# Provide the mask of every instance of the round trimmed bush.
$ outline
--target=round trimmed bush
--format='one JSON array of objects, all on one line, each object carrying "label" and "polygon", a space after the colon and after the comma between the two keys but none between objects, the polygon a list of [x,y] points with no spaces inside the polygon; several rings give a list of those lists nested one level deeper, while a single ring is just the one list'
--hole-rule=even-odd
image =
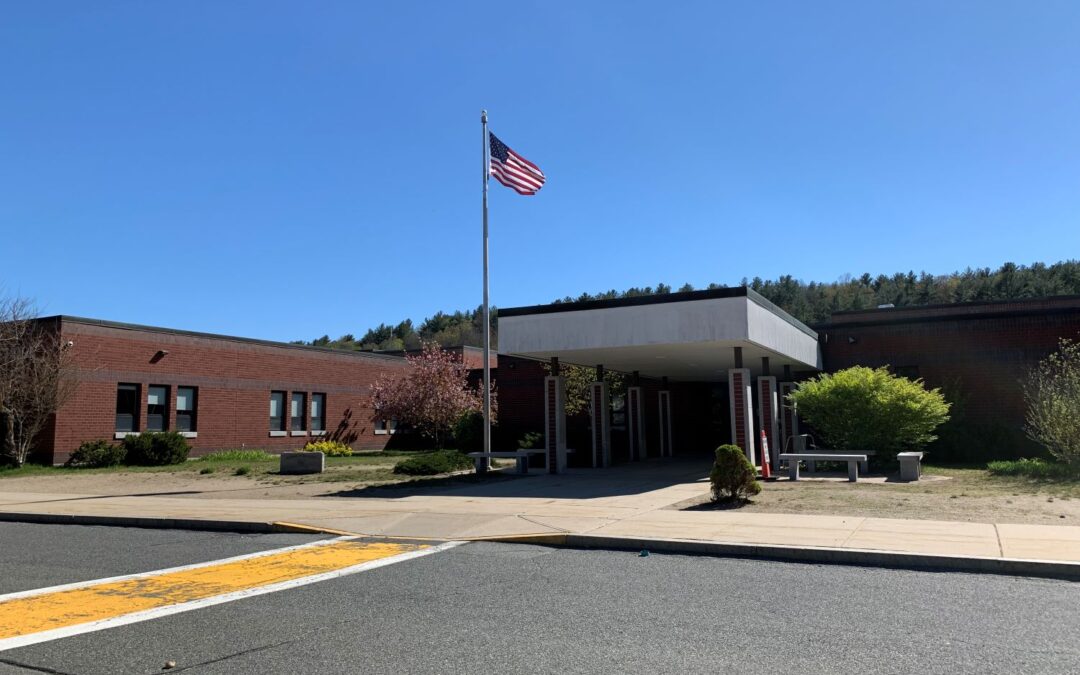
[{"label": "round trimmed bush", "polygon": [[938,389],[927,390],[922,380],[912,380],[891,374],[888,369],[856,366],[830,374],[826,373],[799,384],[789,398],[798,410],[799,417],[805,420],[833,447],[844,450],[872,450],[878,453],[877,461],[892,461],[899,451],[917,450],[936,439],[935,429],[949,419],[950,406]]},{"label": "round trimmed bush", "polygon": [[735,445],[727,444],[716,448],[714,465],[710,474],[710,480],[712,491],[712,497],[714,501],[728,501],[745,500],[750,496],[760,493],[761,487],[757,481],[755,468],[747,458],[742,449]]},{"label": "round trimmed bush", "polygon": [[185,438],[176,432],[144,432],[138,435],[131,435],[124,438],[123,445],[126,452],[126,459],[128,464],[148,466],[156,466],[178,464],[186,461],[190,450],[190,446]]},{"label": "round trimmed bush", "polygon": [[434,452],[426,453],[405,459],[397,463],[393,470],[395,474],[416,475],[436,475],[471,468],[474,464],[473,459],[456,450],[440,450]]},{"label": "round trimmed bush", "polygon": [[124,446],[99,439],[82,443],[76,451],[71,454],[64,466],[79,467],[91,468],[115,466],[124,463],[126,452]]}]

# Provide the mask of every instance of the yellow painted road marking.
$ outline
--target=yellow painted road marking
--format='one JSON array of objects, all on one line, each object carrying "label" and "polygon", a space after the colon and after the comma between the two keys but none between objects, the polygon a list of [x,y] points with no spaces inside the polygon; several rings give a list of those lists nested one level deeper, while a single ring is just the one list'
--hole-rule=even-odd
[{"label": "yellow painted road marking", "polygon": [[443,549],[458,542],[435,546],[410,543],[360,541],[354,538],[343,538],[201,564],[149,573],[0,596],[0,650],[169,614],[322,580]]}]

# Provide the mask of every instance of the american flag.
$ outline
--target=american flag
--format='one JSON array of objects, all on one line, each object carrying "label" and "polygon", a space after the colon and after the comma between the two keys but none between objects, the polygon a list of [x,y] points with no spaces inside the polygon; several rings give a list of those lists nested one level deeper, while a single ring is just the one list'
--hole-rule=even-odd
[{"label": "american flag", "polygon": [[499,182],[523,195],[534,195],[543,185],[546,179],[544,173],[534,164],[512,150],[496,137],[493,133],[489,133],[490,159],[490,174],[496,178]]}]

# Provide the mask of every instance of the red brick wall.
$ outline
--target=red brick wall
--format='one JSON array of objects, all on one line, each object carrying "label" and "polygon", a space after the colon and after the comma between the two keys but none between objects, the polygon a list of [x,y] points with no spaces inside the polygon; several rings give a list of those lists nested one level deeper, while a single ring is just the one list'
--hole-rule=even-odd
[{"label": "red brick wall", "polygon": [[[198,387],[197,438],[190,439],[194,456],[211,450],[244,447],[279,451],[303,446],[312,436],[269,436],[269,397],[272,390],[307,393],[305,413],[309,414],[311,393],[326,393],[326,437],[338,438],[358,449],[383,449],[391,436],[374,434],[371,386],[377,377],[401,371],[408,366],[401,358],[345,353],[151,330],[121,328],[64,320],[62,330],[64,340],[71,340],[80,371],[77,392],[57,414],[52,434],[44,440],[38,459],[60,463],[84,440],[114,438],[117,383],[140,383],[141,411],[140,429],[146,429],[146,391],[149,384],[170,386],[169,427],[175,429],[175,403],[177,386]],[[286,427],[289,431],[288,393],[286,399]],[[153,363],[159,349],[169,353]]]},{"label": "red brick wall", "polygon": [[1080,300],[1074,298],[961,306],[951,315],[943,308],[891,310],[850,313],[834,317],[835,323],[818,326],[825,369],[834,371],[854,365],[891,366],[901,374],[921,376],[930,387],[943,387],[947,393],[959,390],[963,398],[963,414],[970,423],[1003,427],[1022,439],[1025,408],[1020,382],[1027,372],[1057,347],[1060,337],[1080,338]]}]

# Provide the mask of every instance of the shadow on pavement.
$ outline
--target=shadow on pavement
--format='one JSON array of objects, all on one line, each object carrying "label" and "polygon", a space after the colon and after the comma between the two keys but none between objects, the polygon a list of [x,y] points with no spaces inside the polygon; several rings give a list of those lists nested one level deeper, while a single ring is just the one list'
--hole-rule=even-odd
[{"label": "shadow on pavement", "polygon": [[523,475],[513,473],[511,468],[482,475],[472,474],[437,477],[384,486],[369,486],[324,494],[320,497],[399,499],[415,496],[430,496],[435,495],[461,497],[510,498],[590,499],[632,495],[650,492],[680,484],[700,481],[706,482],[712,459],[657,458],[603,469],[570,469],[567,473],[556,475],[547,474],[539,471]]}]

